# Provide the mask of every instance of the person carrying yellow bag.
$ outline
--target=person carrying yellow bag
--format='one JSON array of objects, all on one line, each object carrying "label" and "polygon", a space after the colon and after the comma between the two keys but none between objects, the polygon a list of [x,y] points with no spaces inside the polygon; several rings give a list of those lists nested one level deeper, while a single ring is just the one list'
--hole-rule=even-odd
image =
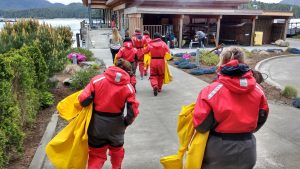
[{"label": "person carrying yellow bag", "polygon": [[[161,35],[157,32],[153,34],[154,38],[154,39],[149,42],[148,46],[144,49],[144,53],[148,54],[147,57],[151,56],[150,65],[150,82],[153,89],[153,93],[155,97],[156,96],[158,95],[159,94],[157,93],[162,91],[162,87],[164,83],[165,75],[166,70],[168,70],[167,64],[165,58],[166,54],[171,52],[166,44],[166,43],[161,40]],[[168,83],[170,82],[172,78],[168,78],[165,82]],[[170,74],[169,70],[167,75],[171,75]],[[149,60],[148,58],[145,60]]]},{"label": "person carrying yellow bag", "polygon": [[[112,169],[120,169],[121,167],[125,152],[123,147],[125,130],[129,125],[133,123],[139,112],[138,108],[139,104],[136,99],[136,95],[133,87],[130,83],[130,77],[128,72],[132,70],[130,63],[123,59],[119,59],[114,66],[109,67],[103,74],[95,76],[85,88],[82,92],[74,94],[59,104],[58,111],[70,111],[68,112],[60,112],[65,119],[70,119],[74,118],[67,127],[60,132],[47,146],[46,151],[50,160],[57,169],[82,169],[86,168],[86,162],[88,161],[87,169],[101,169],[107,159],[107,151],[109,151]],[[123,114],[125,105],[127,109],[126,115]]]},{"label": "person carrying yellow bag", "polygon": [[201,133],[210,131],[208,140],[202,165],[202,169],[253,169],[256,162],[256,140],[253,133],[260,129],[267,119],[269,109],[266,97],[260,85],[256,81],[249,66],[245,64],[245,57],[244,53],[241,49],[234,47],[225,49],[221,54],[218,72],[218,79],[203,89],[201,91],[196,102],[193,117],[193,123],[196,130]]},{"label": "person carrying yellow bag", "polygon": [[[196,103],[192,103],[192,104],[185,106],[183,106],[181,111],[179,115],[177,127],[177,134],[179,138],[180,146],[178,151],[177,154],[161,158],[160,162],[164,167],[164,169],[183,169],[183,165],[185,169],[200,169],[202,164],[202,161],[204,154],[205,147],[209,132],[203,133],[199,133],[194,129],[193,122],[193,112],[195,104]],[[184,158],[186,154],[186,157],[185,164],[183,164]]]}]

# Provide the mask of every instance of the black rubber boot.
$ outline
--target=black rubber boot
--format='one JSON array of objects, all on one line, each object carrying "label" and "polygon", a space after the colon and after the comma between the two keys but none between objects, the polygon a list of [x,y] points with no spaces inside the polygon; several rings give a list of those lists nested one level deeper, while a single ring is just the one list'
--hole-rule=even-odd
[{"label": "black rubber boot", "polygon": [[157,96],[158,92],[158,88],[156,86],[153,91],[154,92],[154,96]]}]

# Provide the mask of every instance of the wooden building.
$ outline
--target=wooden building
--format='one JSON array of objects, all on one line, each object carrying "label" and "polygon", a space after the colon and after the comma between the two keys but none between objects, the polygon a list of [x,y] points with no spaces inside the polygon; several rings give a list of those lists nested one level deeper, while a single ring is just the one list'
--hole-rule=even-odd
[{"label": "wooden building", "polygon": [[[293,16],[293,12],[274,12],[258,10],[249,10],[239,9],[239,5],[248,3],[248,0],[82,0],[84,5],[89,7],[89,11],[98,10],[102,13],[101,23],[101,27],[110,27],[113,19],[122,33],[128,30],[130,35],[138,28],[150,31],[150,33],[159,32],[163,35],[170,33],[174,33],[179,43],[179,47],[181,47],[194,38],[196,31],[202,31],[208,34],[211,41],[216,44],[221,43],[247,45],[253,45],[255,35],[255,31],[263,32],[263,44],[268,44],[279,39],[285,39],[289,20]],[[90,23],[92,23],[92,19],[90,16]]]}]

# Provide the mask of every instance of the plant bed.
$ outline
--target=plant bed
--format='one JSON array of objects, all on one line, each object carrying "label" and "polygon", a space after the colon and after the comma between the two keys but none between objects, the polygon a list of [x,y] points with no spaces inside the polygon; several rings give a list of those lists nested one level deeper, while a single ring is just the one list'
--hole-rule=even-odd
[{"label": "plant bed", "polygon": [[[67,96],[73,93],[70,89],[62,85],[62,81],[59,81],[59,82],[56,88],[52,89],[51,88],[51,92],[54,96],[55,100],[55,104],[53,104],[53,106],[47,108],[40,111],[37,116],[36,123],[34,123],[33,127],[26,127],[25,131],[24,148],[24,153],[22,157],[20,158],[16,158],[12,159],[8,165],[3,168],[6,169],[27,169],[29,166],[43,135],[50,120],[53,114],[56,110],[56,106],[58,102],[65,98]],[[63,79],[69,75],[59,74],[58,76],[62,79]]]},{"label": "plant bed", "polygon": [[[275,102],[290,105],[292,105],[293,99],[285,98],[287,97],[282,96],[281,91],[281,90],[267,83],[264,82],[260,84],[264,89],[264,91],[269,101],[270,100],[271,100]],[[277,56],[284,55],[288,55],[291,53],[285,52],[281,53],[269,53],[269,55],[262,55],[258,53],[254,54],[255,53],[250,53],[250,56],[246,57],[246,63],[251,67],[253,70],[257,63],[265,59]],[[215,78],[217,78],[217,74],[215,73],[211,74],[197,75],[192,75],[208,83],[212,83]],[[169,61],[169,64],[177,68],[178,68],[177,65],[174,64],[175,61],[179,59],[180,58],[174,57],[175,58],[171,61]],[[201,67],[202,68],[210,68],[211,66],[204,65],[202,62]],[[181,69],[183,71],[187,73],[190,73],[191,70]]]}]

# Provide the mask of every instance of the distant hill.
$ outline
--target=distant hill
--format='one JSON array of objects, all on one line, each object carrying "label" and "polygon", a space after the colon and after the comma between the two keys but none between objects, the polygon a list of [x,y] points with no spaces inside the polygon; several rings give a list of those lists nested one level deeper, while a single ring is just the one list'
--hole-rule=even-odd
[{"label": "distant hill", "polygon": [[57,7],[63,7],[66,5],[59,3],[51,3],[46,0],[0,0],[0,9],[5,10],[16,10],[25,9],[40,8]]},{"label": "distant hill", "polygon": [[9,18],[45,18],[49,19],[56,18],[87,18],[88,16],[88,9],[85,7],[80,3],[73,3],[68,5],[64,5],[57,7],[53,6],[45,8],[21,9],[23,10],[18,9],[2,10],[0,8],[0,17]]},{"label": "distant hill", "polygon": [[279,3],[284,4],[295,5],[300,6],[300,0],[283,0]]}]

